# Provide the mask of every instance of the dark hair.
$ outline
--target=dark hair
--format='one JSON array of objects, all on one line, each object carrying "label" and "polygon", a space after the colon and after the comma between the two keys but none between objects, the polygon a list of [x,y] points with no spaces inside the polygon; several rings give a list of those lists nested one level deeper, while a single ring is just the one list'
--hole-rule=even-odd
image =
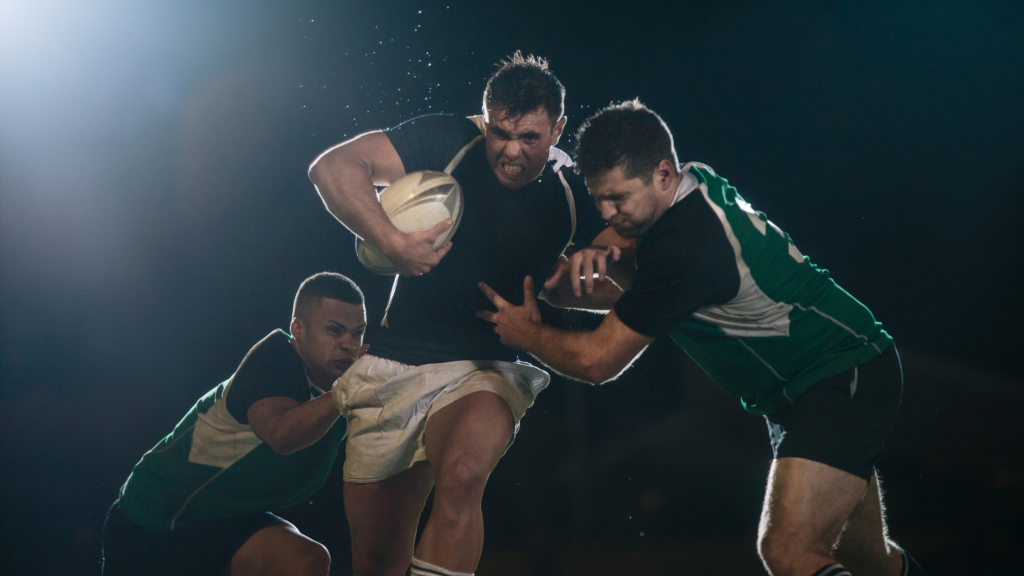
[{"label": "dark hair", "polygon": [[532,55],[525,57],[517,50],[512,56],[498,64],[499,68],[489,79],[484,91],[483,104],[485,109],[504,110],[509,117],[521,116],[542,107],[547,113],[552,124],[562,117],[564,110],[564,101],[565,89],[558,79],[548,69],[548,60]]},{"label": "dark hair", "polygon": [[320,302],[324,298],[328,298],[351,304],[364,305],[364,299],[362,291],[352,280],[340,274],[329,272],[321,272],[310,277],[303,281],[296,294],[293,306],[293,318],[307,319],[312,307]]},{"label": "dark hair", "polygon": [[625,177],[629,179],[640,177],[645,183],[650,183],[655,168],[663,160],[668,159],[677,168],[678,162],[671,133],[660,116],[641,103],[638,99],[613,104],[599,111],[584,122],[577,133],[578,142],[574,156],[577,172],[586,177],[595,176],[622,165]]}]

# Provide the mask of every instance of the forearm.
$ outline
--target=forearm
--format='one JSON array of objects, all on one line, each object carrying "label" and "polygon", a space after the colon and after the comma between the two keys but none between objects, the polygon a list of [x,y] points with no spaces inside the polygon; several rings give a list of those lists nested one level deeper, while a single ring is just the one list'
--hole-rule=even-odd
[{"label": "forearm", "polygon": [[594,340],[594,332],[576,332],[559,329],[547,325],[539,324],[531,336],[526,351],[535,357],[552,370],[564,376],[596,385],[612,378],[619,370],[608,376],[609,370],[599,362],[600,355],[597,344]]},{"label": "forearm", "polygon": [[312,445],[324,436],[336,422],[340,414],[333,401],[330,394],[325,394],[315,399],[301,403],[280,411],[265,432],[263,440],[275,451],[285,455],[293,453]]}]

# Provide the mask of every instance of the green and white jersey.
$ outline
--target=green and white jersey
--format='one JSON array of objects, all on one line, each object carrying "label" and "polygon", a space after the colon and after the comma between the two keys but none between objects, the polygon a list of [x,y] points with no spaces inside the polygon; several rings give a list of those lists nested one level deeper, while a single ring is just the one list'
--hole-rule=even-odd
[{"label": "green and white jersey", "polygon": [[707,168],[688,165],[672,206],[638,242],[636,280],[614,307],[619,318],[637,332],[654,337],[669,335],[722,388],[741,397],[744,409],[757,414],[770,414],[784,404],[791,403],[816,382],[852,368],[881,353],[892,341],[868,309],[834,282],[827,271],[816,267],[798,250],[790,237],[747,203],[728,182]]},{"label": "green and white jersey", "polygon": [[346,434],[346,422],[342,417],[317,443],[287,456],[279,454],[256,437],[247,422],[247,408],[260,399],[273,396],[285,396],[304,402],[323,393],[308,381],[301,358],[290,343],[290,336],[280,330],[275,330],[250,350],[233,376],[201,397],[175,428],[139,461],[120,492],[120,509],[135,523],[153,532],[164,532],[206,520],[252,515],[289,506],[304,500],[320,489],[332,468],[339,446]]}]

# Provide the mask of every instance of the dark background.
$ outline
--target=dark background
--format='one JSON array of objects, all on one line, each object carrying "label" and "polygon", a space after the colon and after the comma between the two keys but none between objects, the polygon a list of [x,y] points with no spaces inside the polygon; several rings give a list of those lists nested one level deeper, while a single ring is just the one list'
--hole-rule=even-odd
[{"label": "dark background", "polygon": [[[273,328],[287,326],[293,292],[304,277],[327,268],[352,275],[368,294],[371,326],[379,320],[390,279],[368,275],[355,261],[352,236],[324,210],[304,172],[317,153],[345,138],[429,112],[477,114],[484,82],[498,60],[517,49],[544,55],[567,88],[568,136],[586,116],[610,101],[638,97],[661,114],[674,132],[680,159],[707,162],[793,237],[800,249],[870,307],[901,346],[907,382],[904,409],[879,468],[887,482],[892,536],[912,550],[932,574],[979,573],[1015,565],[1024,527],[1024,435],[1017,412],[1024,395],[1019,369],[1022,267],[1018,226],[1024,189],[1024,4],[1017,2],[650,3],[290,2],[11,1],[0,5],[0,134],[2,141],[2,337],[0,341],[0,571],[4,574],[98,574],[102,517],[138,457],[168,431],[203,392],[230,375],[250,346]],[[770,452],[762,419],[746,415],[671,346],[658,341],[620,382],[596,389],[556,379],[526,418],[516,443],[493,475],[484,502],[489,534],[479,574],[759,573],[754,537]],[[349,551],[338,474],[312,501],[281,513],[331,549],[336,574],[348,573]],[[594,316],[562,314],[552,318],[571,325],[593,324]]]}]

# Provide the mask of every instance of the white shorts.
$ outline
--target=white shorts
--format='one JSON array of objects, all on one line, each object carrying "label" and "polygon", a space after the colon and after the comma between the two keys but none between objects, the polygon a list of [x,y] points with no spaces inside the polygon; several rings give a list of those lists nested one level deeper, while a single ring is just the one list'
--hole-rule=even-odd
[{"label": "white shorts", "polygon": [[548,373],[525,362],[475,361],[462,361],[414,366],[366,354],[356,361],[334,385],[331,392],[335,404],[348,422],[348,435],[343,475],[345,482],[368,483],[380,481],[406,470],[415,463],[426,459],[424,433],[427,420],[437,411],[474,392],[489,391],[500,395],[509,405],[517,432],[521,418],[550,380]]}]

